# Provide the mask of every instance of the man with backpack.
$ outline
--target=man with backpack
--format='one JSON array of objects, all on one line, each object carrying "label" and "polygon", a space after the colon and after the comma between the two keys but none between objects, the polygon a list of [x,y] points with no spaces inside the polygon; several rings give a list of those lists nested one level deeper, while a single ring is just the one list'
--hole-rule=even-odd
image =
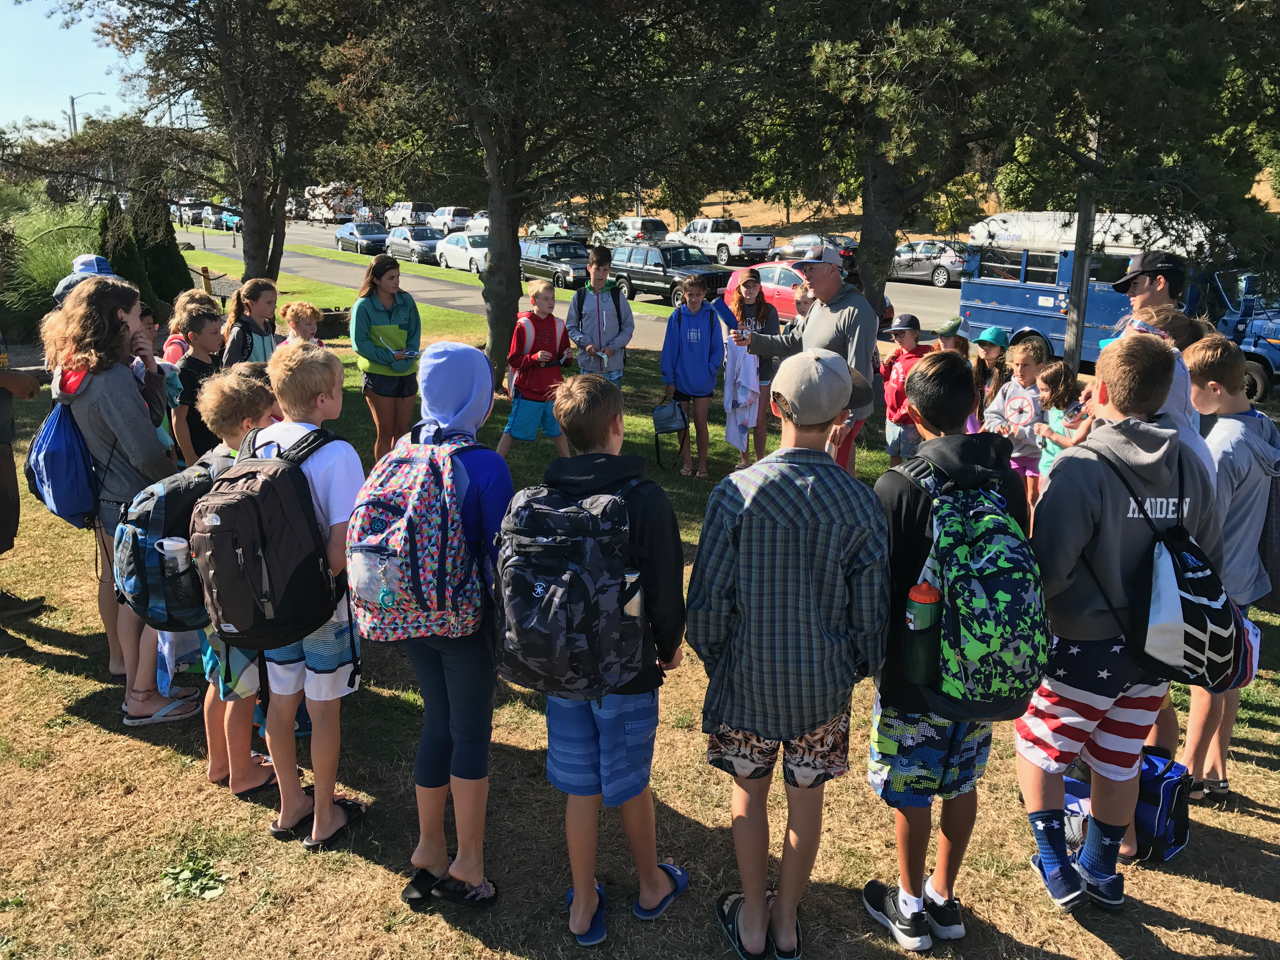
[{"label": "man with backpack", "polygon": [[621,382],[625,360],[625,347],[631,341],[634,331],[634,319],[628,300],[608,278],[613,254],[603,245],[592,248],[588,258],[589,282],[576,292],[568,309],[566,324],[569,337],[579,350],[578,362],[581,373],[597,373],[616,384]]},{"label": "man with backpack", "polygon": [[[1155,529],[1165,536],[1185,527],[1213,571],[1222,569],[1223,543],[1213,484],[1204,465],[1179,438],[1178,431],[1150,424],[1166,398],[1174,377],[1174,352],[1157,336],[1131,336],[1114,341],[1099,355],[1095,383],[1095,426],[1087,441],[1060,453],[1054,465],[1054,480],[1037,506],[1033,545],[1040,567],[1055,641],[1041,686],[1016,726],[1019,780],[1038,850],[1031,861],[1054,903],[1068,912],[1088,899],[1107,910],[1123,907],[1123,877],[1115,872],[1119,849],[1136,807],[1143,745],[1170,684],[1131,653],[1138,638],[1145,638],[1156,606],[1151,600]],[[1069,857],[1064,822],[1064,771],[1079,754],[1092,770],[1091,811],[1085,845]]]},{"label": "man with backpack", "polygon": [[[918,360],[904,382],[903,407],[923,439],[915,456],[882,475],[874,489],[882,501],[889,528],[890,614],[884,666],[877,679],[877,695],[870,739],[869,782],[883,801],[895,810],[900,882],[894,887],[872,879],[863,890],[866,910],[907,950],[930,950],[934,939],[958,939],[966,934],[954,885],[977,817],[977,780],[985,773],[993,723],[982,719],[957,720],[934,712],[925,666],[937,673],[944,648],[940,627],[951,627],[947,640],[986,633],[994,657],[1012,646],[1016,657],[1025,643],[1034,648],[1021,673],[1022,707],[1036,686],[1048,647],[1047,625],[1034,564],[1025,536],[1029,518],[1021,480],[1011,467],[1012,441],[996,433],[966,434],[966,420],[976,398],[972,370],[963,357],[951,352],[934,352]],[[955,604],[939,622],[939,638],[927,652],[933,662],[920,664],[913,646],[923,633],[920,608],[911,602],[922,583],[948,576],[947,562],[934,555],[939,536],[965,540],[960,589],[941,591],[949,599],[965,596],[962,586],[978,583],[986,595],[1002,591],[1009,598],[974,617],[972,610]],[[935,871],[925,878],[926,857],[932,833],[931,812],[935,796],[943,799]],[[985,659],[970,663],[969,687],[978,695],[994,684],[989,662]],[[982,527],[961,527],[956,517],[970,518],[985,512]],[[993,570],[976,568],[992,554],[998,558]]]},{"label": "man with backpack", "polygon": [[643,477],[644,458],[620,455],[624,436],[622,392],[601,376],[585,375],[567,379],[556,392],[554,415],[580,456],[554,459],[545,472],[544,485],[517,492],[503,523],[498,565],[506,624],[501,673],[512,681],[547,692],[547,780],[568,795],[565,823],[573,885],[566,896],[570,929],[581,946],[597,945],[605,939],[606,894],[595,878],[599,805],[618,807],[641,884],[631,912],[641,920],[655,920],[689,884],[685,869],[657,859],[654,806],[649,781],[658,724],[658,693],[665,671],[679,667],[685,620],[682,546],[675,513],[663,489]]}]

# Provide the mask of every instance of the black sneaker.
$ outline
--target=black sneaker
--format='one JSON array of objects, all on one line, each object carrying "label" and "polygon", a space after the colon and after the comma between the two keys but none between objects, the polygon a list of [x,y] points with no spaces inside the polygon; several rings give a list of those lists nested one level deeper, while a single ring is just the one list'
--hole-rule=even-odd
[{"label": "black sneaker", "polygon": [[890,887],[877,880],[872,880],[863,889],[863,900],[864,906],[872,918],[887,928],[899,945],[911,951],[923,951],[931,949],[933,943],[926,911],[922,910],[909,917],[903,917],[898,900],[899,890],[898,886]]},{"label": "black sneaker", "polygon": [[44,606],[45,598],[42,596],[30,598],[22,598],[6,591],[0,590],[0,619],[18,616],[35,612]]},{"label": "black sneaker", "polygon": [[924,898],[925,913],[934,938],[945,940],[953,940],[963,938],[966,932],[963,921],[959,898],[952,898],[940,904],[932,901],[927,894]]},{"label": "black sneaker", "polygon": [[11,655],[19,652],[27,648],[27,644],[24,639],[15,636],[0,628],[0,656]]}]

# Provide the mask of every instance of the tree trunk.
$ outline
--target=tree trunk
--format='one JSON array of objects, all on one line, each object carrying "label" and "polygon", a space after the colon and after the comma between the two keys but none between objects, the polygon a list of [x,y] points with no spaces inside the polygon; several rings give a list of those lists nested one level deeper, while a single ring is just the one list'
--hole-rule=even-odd
[{"label": "tree trunk", "polygon": [[240,181],[241,193],[243,227],[242,236],[244,268],[241,281],[263,277],[275,280],[278,273],[278,263],[274,273],[270,270],[269,263],[274,227],[273,218],[274,198],[266,183],[259,180]]},{"label": "tree trunk", "polygon": [[272,220],[272,233],[271,246],[267,266],[267,275],[274,280],[278,278],[286,235],[286,205],[289,193],[288,184],[281,177],[277,182],[271,204]]},{"label": "tree trunk", "polygon": [[486,350],[495,370],[495,389],[504,389],[508,353],[522,294],[520,274],[519,220],[525,206],[524,202],[503,179],[490,176],[488,209],[490,221],[489,244],[489,266],[484,278],[483,296],[485,300],[488,337]]},{"label": "tree trunk", "polygon": [[904,187],[900,181],[898,169],[873,148],[867,166],[862,195],[863,210],[862,227],[858,252],[858,270],[865,296],[878,315],[883,315],[885,285],[890,275],[894,253],[898,245],[898,236],[906,214],[929,190],[933,179],[927,178]]}]

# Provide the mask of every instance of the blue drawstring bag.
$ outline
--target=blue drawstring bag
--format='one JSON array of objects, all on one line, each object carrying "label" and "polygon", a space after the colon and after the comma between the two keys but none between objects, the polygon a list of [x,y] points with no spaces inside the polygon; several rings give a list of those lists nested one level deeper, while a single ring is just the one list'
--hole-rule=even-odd
[{"label": "blue drawstring bag", "polygon": [[30,447],[24,469],[30,490],[50,512],[78,528],[89,528],[97,516],[97,503],[100,485],[88,447],[68,405],[56,402],[54,408],[41,426]]}]

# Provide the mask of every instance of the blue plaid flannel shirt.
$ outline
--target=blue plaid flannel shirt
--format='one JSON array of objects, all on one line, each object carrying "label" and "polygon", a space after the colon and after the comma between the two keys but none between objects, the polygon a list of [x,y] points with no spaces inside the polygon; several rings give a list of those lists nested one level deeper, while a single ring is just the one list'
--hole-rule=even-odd
[{"label": "blue plaid flannel shirt", "polygon": [[704,662],[710,683],[704,700],[703,731],[714,732],[720,723],[773,740],[790,740],[808,734],[846,709],[856,681],[877,672],[883,662],[890,590],[887,525],[881,504],[872,489],[850,476],[826,452],[787,447],[720,481],[709,500],[687,599],[687,640]]}]

